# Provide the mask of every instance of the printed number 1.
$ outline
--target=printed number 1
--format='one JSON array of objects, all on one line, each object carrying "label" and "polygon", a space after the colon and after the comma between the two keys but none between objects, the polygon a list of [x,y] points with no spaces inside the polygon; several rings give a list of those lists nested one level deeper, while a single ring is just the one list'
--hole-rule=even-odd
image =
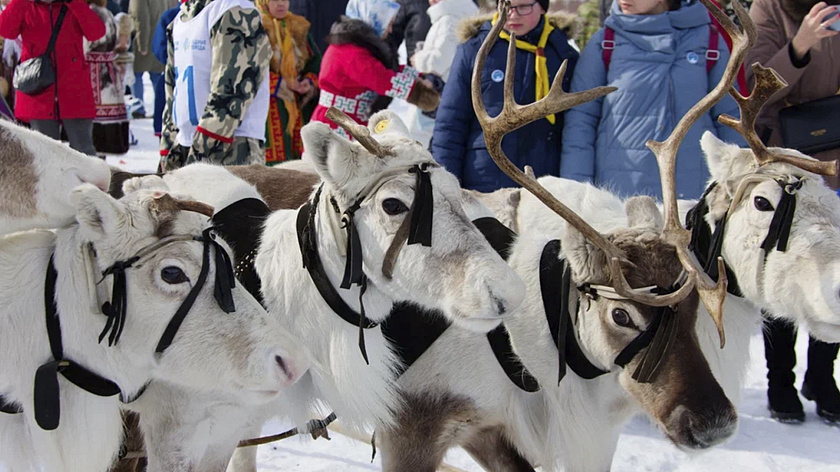
[{"label": "printed number 1", "polygon": [[[195,100],[194,75],[194,69],[192,65],[184,69],[183,81],[187,83],[188,105],[190,123],[194,126],[198,125],[198,119]],[[179,78],[179,71],[176,66],[174,69],[175,80],[176,84]],[[177,115],[175,111],[178,107],[173,107],[173,121],[177,123]],[[177,85],[176,87],[175,100],[177,100]]]}]

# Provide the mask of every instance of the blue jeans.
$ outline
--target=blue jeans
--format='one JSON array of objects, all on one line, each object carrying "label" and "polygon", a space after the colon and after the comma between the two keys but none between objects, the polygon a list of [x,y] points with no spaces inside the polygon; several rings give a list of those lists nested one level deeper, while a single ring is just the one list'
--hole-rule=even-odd
[{"label": "blue jeans", "polygon": [[[138,98],[141,102],[141,107],[138,111],[145,113],[144,90],[143,81],[142,79],[145,72],[135,73],[135,82],[132,88],[132,93],[134,97]],[[153,86],[159,81],[162,76],[162,73],[158,73],[148,72]]]}]

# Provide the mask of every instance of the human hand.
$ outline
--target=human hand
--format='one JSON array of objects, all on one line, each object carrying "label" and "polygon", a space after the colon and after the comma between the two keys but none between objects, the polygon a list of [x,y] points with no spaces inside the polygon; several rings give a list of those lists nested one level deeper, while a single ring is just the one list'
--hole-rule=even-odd
[{"label": "human hand", "polygon": [[294,96],[292,88],[297,86],[292,82],[286,81],[282,81],[274,94],[275,97],[285,101],[289,101],[294,100]]},{"label": "human hand", "polygon": [[826,28],[840,19],[840,15],[836,15],[826,19],[828,15],[839,12],[837,6],[829,6],[824,2],[819,2],[813,6],[808,15],[804,18],[796,35],[792,41],[792,45],[798,58],[804,58],[812,47],[821,40],[825,38],[836,36],[838,32]]}]

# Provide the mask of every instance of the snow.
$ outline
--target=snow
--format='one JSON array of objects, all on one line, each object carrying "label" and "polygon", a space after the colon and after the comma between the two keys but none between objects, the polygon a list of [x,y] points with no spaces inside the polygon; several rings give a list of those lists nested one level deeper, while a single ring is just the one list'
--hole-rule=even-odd
[{"label": "snow", "polygon": [[[662,434],[643,417],[634,418],[623,430],[613,462],[612,472],[669,471],[694,472],[720,471],[763,472],[801,471],[816,472],[840,471],[840,429],[826,425],[814,414],[814,403],[803,400],[806,410],[806,423],[801,425],[784,425],[770,419],[766,406],[766,386],[763,349],[760,333],[756,333],[751,342],[752,359],[740,408],[740,430],[729,443],[702,453],[688,454],[680,451],[664,438]],[[371,464],[371,447],[336,433],[331,433],[332,440],[311,440],[308,435],[258,447],[258,467],[261,472],[282,471],[330,472],[335,471],[349,472],[382,470],[379,456]],[[157,139],[152,133],[152,119],[132,120],[131,127],[138,141],[125,156],[107,156],[107,163],[135,172],[155,172],[158,162]],[[447,453],[446,463],[470,472],[483,470],[462,450],[457,449]],[[797,344],[797,355],[801,361],[796,368],[798,383],[804,378],[808,336],[800,335]],[[284,431],[291,426],[277,419],[265,424],[263,435]],[[153,94],[147,86],[146,96],[149,101]],[[153,109],[148,102],[147,111]],[[7,472],[1,465],[0,472]]]}]

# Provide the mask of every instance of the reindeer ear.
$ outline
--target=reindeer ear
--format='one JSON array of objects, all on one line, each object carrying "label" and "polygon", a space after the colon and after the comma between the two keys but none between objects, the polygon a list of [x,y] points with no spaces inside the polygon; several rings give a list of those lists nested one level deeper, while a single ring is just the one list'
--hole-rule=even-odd
[{"label": "reindeer ear", "polygon": [[379,158],[370,154],[361,146],[337,134],[325,124],[318,122],[311,122],[301,129],[301,135],[305,150],[304,159],[311,163],[321,178],[338,189],[344,188],[348,181],[356,177],[367,168],[371,167]]},{"label": "reindeer ear", "polygon": [[625,210],[628,220],[629,227],[634,228],[649,228],[653,230],[661,232],[664,226],[664,221],[661,213],[654,200],[648,196],[635,196],[627,200],[625,204]]},{"label": "reindeer ear", "polygon": [[70,199],[76,210],[76,218],[82,231],[92,240],[98,239],[121,226],[128,217],[126,210],[120,202],[91,184],[82,184],[71,192]]},{"label": "reindeer ear", "polygon": [[706,157],[707,165],[713,180],[718,182],[722,182],[732,177],[744,174],[752,171],[757,167],[751,150],[745,148],[741,148],[734,144],[727,143],[719,139],[711,131],[706,131],[701,138],[701,147]]},{"label": "reindeer ear", "polygon": [[168,187],[161,176],[155,175],[145,175],[147,176],[134,177],[125,181],[122,186],[123,194],[128,194],[143,189],[151,189],[155,190],[168,191]]},{"label": "reindeer ear", "polygon": [[571,267],[573,275],[573,280],[577,285],[586,282],[595,283],[606,283],[610,280],[606,257],[603,251],[586,239],[580,232],[567,224],[567,228],[561,239],[563,253]]}]

